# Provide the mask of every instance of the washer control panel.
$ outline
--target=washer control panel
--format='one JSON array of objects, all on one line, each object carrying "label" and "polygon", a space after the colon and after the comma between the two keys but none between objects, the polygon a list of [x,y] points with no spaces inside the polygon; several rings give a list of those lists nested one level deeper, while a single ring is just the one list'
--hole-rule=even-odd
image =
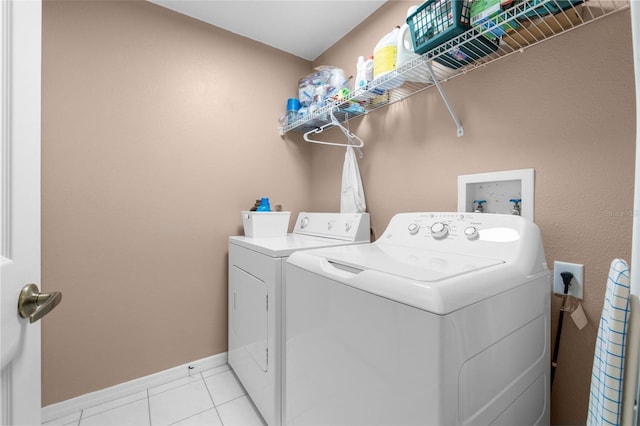
[{"label": "washer control panel", "polygon": [[458,258],[460,270],[466,270],[476,265],[479,258],[497,260],[501,263],[512,263],[532,273],[547,270],[540,232],[536,224],[521,216],[501,214],[454,212],[426,212],[424,213],[398,213],[392,218],[384,232],[372,245],[376,247],[372,252],[390,254],[408,265],[423,264],[429,261],[430,268],[434,268],[434,262],[439,261],[449,262]]},{"label": "washer control panel", "polygon": [[379,241],[394,244],[411,246],[415,247],[426,246],[430,247],[439,242],[443,244],[458,244],[511,243],[517,242],[523,229],[529,224],[536,226],[524,218],[515,216],[496,214],[445,212],[435,212],[433,213],[402,213],[394,216]]}]

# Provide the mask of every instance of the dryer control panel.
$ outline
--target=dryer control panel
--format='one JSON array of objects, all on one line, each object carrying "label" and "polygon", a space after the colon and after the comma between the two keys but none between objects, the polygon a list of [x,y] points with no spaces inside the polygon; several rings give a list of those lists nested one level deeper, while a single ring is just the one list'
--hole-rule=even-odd
[{"label": "dryer control panel", "polygon": [[301,212],[298,216],[293,232],[295,234],[321,237],[354,242],[370,242],[370,222],[368,213],[335,213]]}]

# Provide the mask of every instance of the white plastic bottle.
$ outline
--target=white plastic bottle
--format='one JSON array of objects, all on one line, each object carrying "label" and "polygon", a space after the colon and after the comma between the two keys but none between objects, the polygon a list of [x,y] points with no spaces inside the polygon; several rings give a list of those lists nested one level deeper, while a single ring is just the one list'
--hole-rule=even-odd
[{"label": "white plastic bottle", "polygon": [[[399,29],[397,41],[397,67],[399,67],[414,59],[419,55],[414,52],[413,43],[411,37],[410,28],[406,21]],[[411,6],[407,12],[407,18],[417,10],[417,6]]]},{"label": "white plastic bottle", "polygon": [[[379,41],[374,50],[374,79],[377,79],[396,70],[398,36],[400,27],[395,27],[391,32],[387,34]],[[398,87],[403,84],[403,79],[399,76],[380,85],[379,87],[385,89],[390,89]]]},{"label": "white plastic bottle", "polygon": [[[419,57],[421,55],[415,53],[409,25],[405,22],[399,29],[397,41],[397,55],[396,66],[400,67],[409,62]],[[411,70],[412,71],[403,77],[407,81],[427,83],[431,81],[426,65],[423,64]],[[419,6],[411,6],[407,11],[407,17],[411,16],[416,11]]]},{"label": "white plastic bottle", "polygon": [[374,79],[382,76],[396,69],[397,51],[397,46],[398,34],[400,27],[395,27],[392,32],[388,33],[383,37],[380,40],[374,48]]},{"label": "white plastic bottle", "polygon": [[358,56],[357,67],[355,86],[355,90],[361,89],[365,89],[367,85],[368,81],[366,77],[366,65],[364,56]]},{"label": "white plastic bottle", "polygon": [[374,57],[371,55],[366,58],[365,63],[365,75],[368,82],[372,81],[374,79],[373,75],[374,63]]}]

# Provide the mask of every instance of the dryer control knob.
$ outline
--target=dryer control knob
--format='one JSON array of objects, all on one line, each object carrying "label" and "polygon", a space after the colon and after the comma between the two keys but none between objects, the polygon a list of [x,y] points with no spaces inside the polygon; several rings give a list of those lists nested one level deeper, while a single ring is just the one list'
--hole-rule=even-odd
[{"label": "dryer control knob", "polygon": [[349,232],[352,227],[352,222],[348,221],[349,222],[345,222],[345,232]]},{"label": "dryer control knob", "polygon": [[474,240],[478,238],[479,236],[479,232],[477,228],[473,226],[468,226],[470,227],[465,228],[464,233],[468,240]]},{"label": "dryer control knob", "polygon": [[431,227],[431,234],[433,238],[437,239],[441,239],[445,238],[448,234],[449,233],[449,229],[444,223],[440,222],[435,222]]},{"label": "dryer control knob", "polygon": [[410,235],[414,235],[418,233],[419,231],[419,225],[415,223],[411,223],[408,227],[408,230]]},{"label": "dryer control knob", "polygon": [[307,228],[306,227],[308,226],[309,222],[309,218],[308,216],[304,216],[301,221],[301,225],[300,223],[301,229]]}]

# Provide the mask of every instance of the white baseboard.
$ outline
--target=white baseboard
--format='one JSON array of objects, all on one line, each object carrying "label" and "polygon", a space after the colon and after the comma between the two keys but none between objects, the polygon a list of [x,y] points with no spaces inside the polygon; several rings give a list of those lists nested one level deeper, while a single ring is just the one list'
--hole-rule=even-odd
[{"label": "white baseboard", "polygon": [[149,375],[110,387],[76,397],[71,399],[47,406],[42,408],[42,423],[76,413],[87,408],[97,405],[175,380],[188,376],[189,372],[188,366],[193,366],[196,372],[202,371],[225,365],[227,362],[227,353],[225,352],[198,360]]}]

